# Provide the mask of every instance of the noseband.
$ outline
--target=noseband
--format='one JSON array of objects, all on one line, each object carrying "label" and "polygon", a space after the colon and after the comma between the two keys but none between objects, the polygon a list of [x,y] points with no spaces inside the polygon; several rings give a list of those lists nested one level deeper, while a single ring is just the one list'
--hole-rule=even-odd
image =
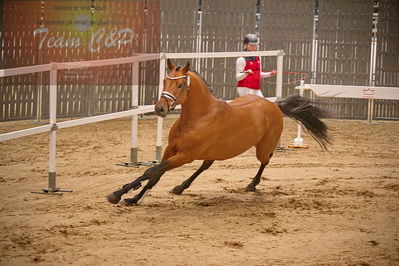
[{"label": "noseband", "polygon": [[[164,91],[161,93],[161,97],[165,98],[168,105],[168,107],[169,111],[174,110],[176,106],[176,102],[179,97],[181,93],[176,97],[172,94],[168,92]],[[171,77],[166,74],[166,78],[171,80],[175,80],[183,78],[187,79],[186,80],[187,87],[189,88],[190,84],[190,76],[186,75],[181,76]],[[169,99],[172,101],[171,105],[168,104],[170,103],[166,100]]]}]

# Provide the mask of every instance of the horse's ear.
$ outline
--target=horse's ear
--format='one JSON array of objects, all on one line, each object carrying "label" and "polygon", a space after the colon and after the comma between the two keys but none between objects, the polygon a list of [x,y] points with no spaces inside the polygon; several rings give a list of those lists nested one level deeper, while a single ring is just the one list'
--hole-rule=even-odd
[{"label": "horse's ear", "polygon": [[187,62],[187,63],[183,68],[182,70],[184,75],[185,74],[190,70],[190,62]]},{"label": "horse's ear", "polygon": [[174,64],[172,63],[171,59],[167,59],[167,66],[169,71],[171,71],[175,69],[176,68]]}]

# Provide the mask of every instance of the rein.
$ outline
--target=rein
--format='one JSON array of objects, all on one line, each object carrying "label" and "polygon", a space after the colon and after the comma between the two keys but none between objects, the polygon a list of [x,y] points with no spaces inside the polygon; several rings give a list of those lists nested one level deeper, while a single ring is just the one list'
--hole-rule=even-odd
[{"label": "rein", "polygon": [[[168,107],[169,111],[174,110],[176,106],[176,102],[179,97],[181,93],[181,91],[180,90],[180,94],[176,97],[172,94],[168,92],[164,91],[161,93],[161,97],[165,98],[168,105]],[[190,82],[190,77],[189,75],[185,75],[173,77],[171,77],[166,74],[166,78],[172,80],[177,80],[183,78],[187,79],[186,80],[187,87],[189,90]],[[167,99],[171,100],[172,102],[169,106]]]}]

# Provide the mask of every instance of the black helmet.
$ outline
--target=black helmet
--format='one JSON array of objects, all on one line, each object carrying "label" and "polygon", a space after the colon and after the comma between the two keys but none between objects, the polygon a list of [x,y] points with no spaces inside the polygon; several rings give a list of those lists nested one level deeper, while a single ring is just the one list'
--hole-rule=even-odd
[{"label": "black helmet", "polygon": [[249,43],[252,44],[259,44],[259,42],[258,37],[254,34],[247,34],[244,39],[243,41],[244,45]]}]

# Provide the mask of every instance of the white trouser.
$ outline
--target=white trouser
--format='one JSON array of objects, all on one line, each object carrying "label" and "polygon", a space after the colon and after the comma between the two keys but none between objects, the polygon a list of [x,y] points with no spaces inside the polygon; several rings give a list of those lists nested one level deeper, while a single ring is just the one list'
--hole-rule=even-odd
[{"label": "white trouser", "polygon": [[248,94],[251,95],[256,95],[260,97],[264,98],[263,94],[262,94],[261,90],[257,90],[245,87],[239,87],[238,86],[237,91],[239,95],[239,96],[248,95]]}]

